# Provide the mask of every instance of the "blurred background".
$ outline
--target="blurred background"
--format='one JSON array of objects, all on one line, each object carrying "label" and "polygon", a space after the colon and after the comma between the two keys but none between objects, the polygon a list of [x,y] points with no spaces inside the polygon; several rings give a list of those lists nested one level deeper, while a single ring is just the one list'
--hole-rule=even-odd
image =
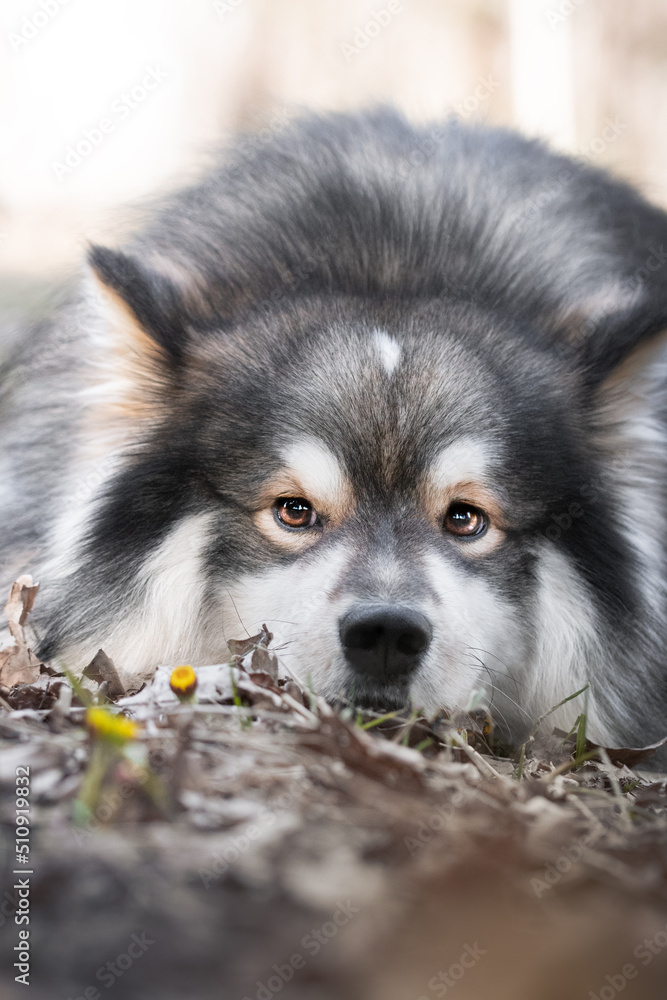
[{"label": "blurred background", "polygon": [[127,205],[197,173],[215,143],[240,129],[257,131],[260,138],[284,127],[302,108],[349,109],[382,101],[395,103],[416,121],[455,114],[465,119],[512,125],[610,169],[638,184],[648,197],[667,206],[667,73],[667,3],[663,0],[408,0],[70,0],[3,0],[0,10],[0,111],[2,118],[0,172],[0,299],[4,307],[42,284],[71,274],[87,239],[117,239],[128,219]]}]

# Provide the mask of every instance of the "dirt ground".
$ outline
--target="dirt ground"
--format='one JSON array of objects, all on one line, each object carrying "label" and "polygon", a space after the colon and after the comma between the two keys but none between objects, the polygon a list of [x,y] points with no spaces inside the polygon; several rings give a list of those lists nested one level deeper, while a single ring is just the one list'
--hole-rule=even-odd
[{"label": "dirt ground", "polygon": [[[271,1000],[421,1000],[452,995],[461,1000],[611,1000],[616,997],[663,1000],[667,993],[667,780],[647,770],[649,753],[576,747],[563,733],[547,751],[531,741],[520,759],[495,749],[489,717],[379,718],[331,708],[284,676],[266,633],[236,643],[231,663],[198,668],[195,693],[174,692],[171,669],[160,668],[151,684],[135,693],[121,691],[111,661],[97,656],[82,686],[53,664],[40,664],[32,653],[26,619],[31,596],[23,589],[15,595],[13,631],[0,654],[0,819],[3,883],[0,920],[2,1000],[119,997],[125,1000]],[[30,993],[15,979],[17,952],[29,964]],[[29,928],[29,957],[18,931]],[[29,924],[15,922],[28,908]]]}]

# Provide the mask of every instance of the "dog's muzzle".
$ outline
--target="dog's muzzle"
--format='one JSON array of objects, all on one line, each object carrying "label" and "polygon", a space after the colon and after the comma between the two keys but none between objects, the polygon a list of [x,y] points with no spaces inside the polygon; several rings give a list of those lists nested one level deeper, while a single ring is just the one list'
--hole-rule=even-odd
[{"label": "dog's muzzle", "polygon": [[405,681],[418,666],[431,641],[432,627],[428,619],[420,613],[406,607],[391,605],[364,605],[353,608],[340,618],[339,625],[340,640],[347,662],[357,675],[378,682]]}]

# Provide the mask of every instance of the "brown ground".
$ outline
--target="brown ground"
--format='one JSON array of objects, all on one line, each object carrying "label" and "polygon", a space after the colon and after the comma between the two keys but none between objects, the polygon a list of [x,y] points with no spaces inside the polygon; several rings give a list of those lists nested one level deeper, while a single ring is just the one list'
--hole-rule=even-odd
[{"label": "brown ground", "polygon": [[[459,1000],[613,1000],[663,1000],[667,993],[667,799],[665,779],[594,757],[575,769],[569,742],[536,756],[530,746],[519,778],[516,761],[494,755],[479,719],[393,720],[364,730],[351,713],[336,714],[280,675],[280,666],[267,649],[267,635],[238,644],[231,666],[200,668],[196,703],[180,703],[169,687],[169,671],[161,668],[151,686],[112,705],[138,722],[137,732],[120,748],[85,727],[84,692],[30,662],[18,632],[14,651],[33,681],[2,688],[0,775],[4,892],[0,920],[2,998],[53,999],[115,995],[123,1000],[208,1000],[281,997],[312,1000],[420,1000],[452,995]],[[14,983],[12,950],[17,942],[14,810],[17,768],[28,766],[31,780],[30,898],[31,990]],[[114,686],[113,667],[101,657],[88,684],[101,702]]]}]

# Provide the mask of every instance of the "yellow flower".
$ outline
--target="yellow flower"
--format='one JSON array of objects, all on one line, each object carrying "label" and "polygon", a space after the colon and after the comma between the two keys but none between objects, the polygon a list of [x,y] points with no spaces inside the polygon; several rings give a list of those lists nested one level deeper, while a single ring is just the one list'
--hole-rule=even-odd
[{"label": "yellow flower", "polygon": [[119,714],[113,714],[104,707],[93,707],[86,710],[86,724],[95,737],[113,744],[122,745],[136,737],[139,728],[137,724],[124,716]]},{"label": "yellow flower", "polygon": [[182,700],[188,700],[194,693],[198,684],[197,676],[192,666],[188,665],[177,666],[171,673],[170,678],[170,689]]}]

